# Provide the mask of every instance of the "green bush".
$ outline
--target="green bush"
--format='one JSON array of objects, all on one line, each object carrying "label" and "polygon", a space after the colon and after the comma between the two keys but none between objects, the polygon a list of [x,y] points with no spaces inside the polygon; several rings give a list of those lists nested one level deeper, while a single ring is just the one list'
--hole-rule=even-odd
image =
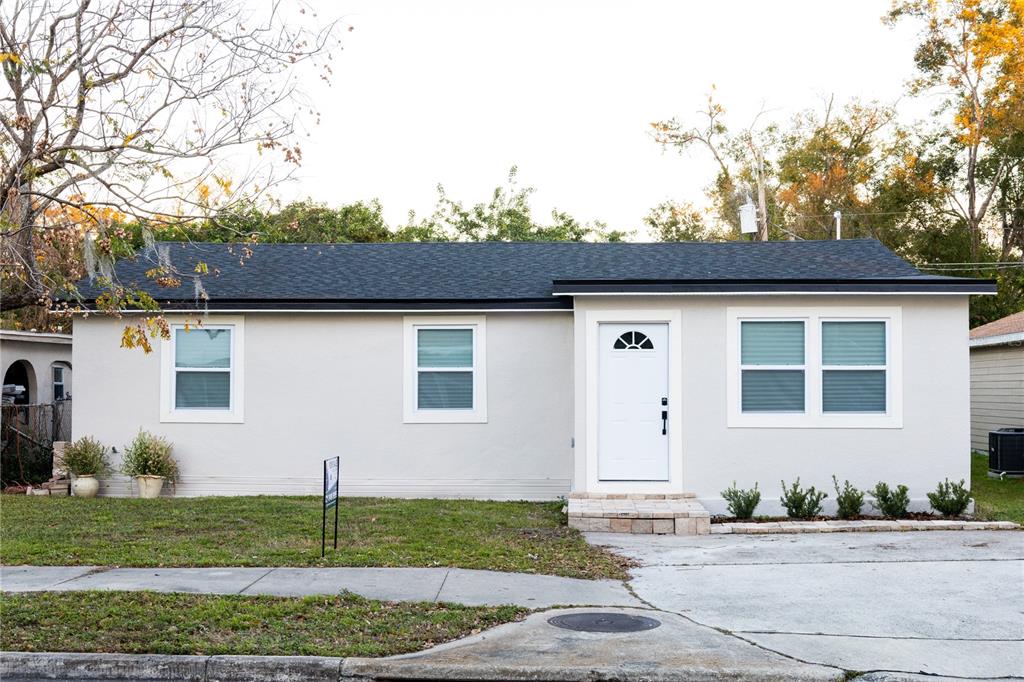
[{"label": "green bush", "polygon": [[958,483],[952,483],[947,479],[939,483],[935,492],[927,494],[931,507],[944,516],[961,516],[969,505],[971,497],[963,479]]},{"label": "green bush", "polygon": [[873,497],[872,505],[881,512],[883,516],[894,518],[902,518],[906,516],[909,503],[908,487],[904,485],[898,485],[894,491],[885,483],[879,481],[870,493]]},{"label": "green bush", "polygon": [[822,510],[821,501],[827,497],[827,493],[817,491],[813,485],[806,490],[800,487],[800,480],[798,477],[793,485],[787,488],[786,483],[782,481],[783,494],[780,498],[781,503],[785,507],[790,518],[809,518],[819,515]]},{"label": "green bush", "polygon": [[756,482],[753,488],[748,490],[736,488],[735,480],[731,487],[721,492],[722,497],[728,502],[728,510],[731,515],[740,519],[747,519],[751,518],[761,499],[761,495]]},{"label": "green bush", "polygon": [[99,476],[108,473],[111,467],[107,455],[107,448],[96,439],[86,436],[68,444],[65,448],[61,461],[68,471],[76,476],[89,475]]},{"label": "green bush", "polygon": [[864,492],[852,486],[848,480],[844,481],[844,486],[840,489],[837,477],[833,475],[834,488],[836,492],[837,512],[837,516],[841,519],[851,519],[860,516],[864,501]]},{"label": "green bush", "polygon": [[177,464],[171,455],[172,449],[172,444],[164,438],[156,436],[141,430],[131,444],[126,448],[122,463],[122,472],[129,476],[160,476],[172,481],[177,481],[179,476]]}]

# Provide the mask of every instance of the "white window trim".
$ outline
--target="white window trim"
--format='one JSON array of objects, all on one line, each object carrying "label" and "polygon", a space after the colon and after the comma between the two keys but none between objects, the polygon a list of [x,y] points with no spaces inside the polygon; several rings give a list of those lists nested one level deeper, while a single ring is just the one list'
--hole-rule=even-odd
[{"label": "white window trim", "polygon": [[171,321],[171,339],[161,341],[161,386],[160,419],[161,423],[244,423],[244,316],[218,316],[198,325],[189,321],[188,326],[198,329],[231,329],[230,399],[228,409],[184,408],[176,408],[174,396],[176,382],[175,351],[176,330],[186,327],[186,320]]},{"label": "white window trim", "polygon": [[[865,428],[890,429],[903,427],[902,336],[901,307],[855,307],[828,306],[820,307],[727,307],[726,349],[727,353],[727,424],[729,428]],[[805,412],[745,413],[741,411],[741,384],[740,323],[745,320],[764,321],[805,319]],[[822,363],[821,330],[824,321],[886,321],[886,373],[887,409],[885,413],[852,413],[824,412],[822,402],[822,372],[826,366]],[[873,366],[858,366],[857,369],[879,369]]]},{"label": "white window trim", "polygon": [[[417,315],[403,317],[404,334],[403,409],[403,423],[487,423],[486,348],[486,316],[449,316]],[[417,333],[419,329],[471,329],[473,333],[473,407],[469,409],[418,409],[417,404],[419,369],[417,347]],[[467,371],[454,368],[453,371]]]},{"label": "white window trim", "polygon": [[[60,386],[62,390],[62,400],[66,393],[65,372],[66,368],[64,366],[57,364],[53,364],[51,367],[51,388],[53,399],[58,401],[57,394],[57,387]],[[60,370],[61,381],[56,381],[56,371]]]}]

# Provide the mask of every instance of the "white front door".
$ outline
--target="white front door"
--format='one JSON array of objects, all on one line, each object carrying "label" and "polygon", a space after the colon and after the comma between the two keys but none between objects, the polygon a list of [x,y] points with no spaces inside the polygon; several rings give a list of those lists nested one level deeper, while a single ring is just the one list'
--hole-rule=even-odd
[{"label": "white front door", "polygon": [[669,468],[668,427],[668,323],[611,324],[602,322],[599,326],[598,411],[598,478],[603,481],[667,481]]}]

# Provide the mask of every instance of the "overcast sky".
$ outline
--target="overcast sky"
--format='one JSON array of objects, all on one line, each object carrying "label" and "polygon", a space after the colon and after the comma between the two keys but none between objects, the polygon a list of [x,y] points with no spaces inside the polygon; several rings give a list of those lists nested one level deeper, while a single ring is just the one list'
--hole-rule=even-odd
[{"label": "overcast sky", "polygon": [[[304,157],[298,181],[277,192],[284,199],[309,197],[332,205],[379,197],[392,226],[402,221],[410,208],[427,215],[435,204],[437,182],[466,204],[485,200],[513,164],[519,166],[521,183],[537,187],[533,206],[545,215],[555,206],[583,220],[599,219],[618,229],[634,229],[652,206],[667,198],[700,202],[713,170],[706,155],[665,153],[649,138],[649,122],[675,115],[693,121],[713,83],[734,127],[745,127],[763,105],[775,119],[785,120],[802,108],[818,106],[833,92],[838,103],[855,97],[893,102],[903,96],[905,80],[912,74],[913,33],[908,26],[893,30],[880,22],[891,0],[750,0],[615,2],[525,1],[312,0],[323,16],[343,15],[354,27],[333,64],[336,76],[330,88],[307,84],[323,116],[303,145]],[[925,115],[928,103],[904,99],[898,104],[904,119]]]}]

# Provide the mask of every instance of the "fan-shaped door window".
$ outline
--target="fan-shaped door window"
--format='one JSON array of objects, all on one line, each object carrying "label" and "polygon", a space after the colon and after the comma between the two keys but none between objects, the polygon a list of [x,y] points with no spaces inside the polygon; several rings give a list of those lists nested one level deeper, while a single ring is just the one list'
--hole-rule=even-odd
[{"label": "fan-shaped door window", "polygon": [[615,341],[613,345],[613,349],[618,350],[654,350],[654,345],[650,338],[642,332],[638,331],[627,331],[620,335]]}]

